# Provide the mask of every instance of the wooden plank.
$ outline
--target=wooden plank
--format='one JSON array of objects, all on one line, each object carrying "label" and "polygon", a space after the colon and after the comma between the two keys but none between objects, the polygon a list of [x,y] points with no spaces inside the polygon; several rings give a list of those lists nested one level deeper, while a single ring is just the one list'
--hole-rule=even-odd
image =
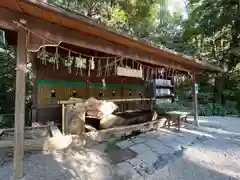
[{"label": "wooden plank", "polygon": [[[123,102],[138,101],[142,101],[151,100],[155,100],[155,98],[133,98],[129,99],[100,99],[103,100],[110,102]],[[82,100],[69,100],[67,101],[59,101],[58,104],[71,104],[78,103],[82,103]]]},{"label": "wooden plank", "polygon": [[[46,128],[50,126],[51,125],[40,125],[42,126],[32,127],[24,127],[24,130],[30,130],[35,129]],[[14,131],[14,128],[7,128],[3,129],[0,129],[0,133],[1,131],[6,132],[10,132]],[[56,124],[55,125],[56,127]]]},{"label": "wooden plank", "polygon": [[[33,150],[33,149],[42,150],[42,147],[44,143],[45,139],[38,139],[34,140],[30,139],[29,140],[25,140],[24,143],[24,149]],[[5,141],[0,141],[0,148],[13,148],[14,146],[14,142],[9,140]]]},{"label": "wooden plank", "polygon": [[[58,150],[66,148],[72,143],[72,136],[64,136],[60,137],[43,138],[33,139],[25,139],[23,142],[23,146],[25,150],[36,150],[40,151],[53,150]],[[9,141],[0,141],[0,148],[13,148],[14,146],[14,141],[7,140]],[[15,180],[18,180],[22,178],[19,178]]]},{"label": "wooden plank", "polygon": [[13,180],[17,180],[23,178],[24,174],[23,164],[24,152],[24,134],[25,112],[25,102],[26,80],[26,46],[26,32],[23,28],[19,28],[18,31],[17,53],[16,74],[16,83],[15,104],[15,120],[14,129],[15,127],[14,136],[15,143],[14,147],[13,168]]},{"label": "wooden plank", "polygon": [[50,128],[50,132],[52,137],[58,137],[62,136],[62,134],[58,128],[57,126],[51,126]]},{"label": "wooden plank", "polygon": [[2,136],[4,132],[4,129],[0,129],[0,136]]}]

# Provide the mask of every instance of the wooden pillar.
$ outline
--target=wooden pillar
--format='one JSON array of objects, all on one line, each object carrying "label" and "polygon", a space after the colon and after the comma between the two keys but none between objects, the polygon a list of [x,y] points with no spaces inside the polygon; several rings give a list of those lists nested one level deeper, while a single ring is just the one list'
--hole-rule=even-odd
[{"label": "wooden pillar", "polygon": [[199,125],[198,118],[198,102],[197,95],[195,87],[196,82],[197,83],[196,79],[196,75],[194,71],[193,74],[193,94],[194,108],[194,121],[197,127]]},{"label": "wooden pillar", "polygon": [[26,39],[26,31],[22,28],[19,27],[18,31],[17,48],[17,53],[16,74],[16,82],[15,103],[15,114],[14,135],[14,147],[13,168],[13,175],[12,179],[14,180],[18,180],[22,178],[23,178],[24,172],[23,166],[24,150],[24,134],[25,112],[25,100],[26,82],[26,78],[25,74],[26,70],[26,45],[25,47]]}]

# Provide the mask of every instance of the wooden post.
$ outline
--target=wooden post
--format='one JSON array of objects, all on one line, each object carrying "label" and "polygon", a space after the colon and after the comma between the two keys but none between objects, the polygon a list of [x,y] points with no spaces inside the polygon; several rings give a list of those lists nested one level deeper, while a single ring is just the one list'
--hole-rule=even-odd
[{"label": "wooden post", "polygon": [[194,120],[197,127],[199,125],[198,118],[198,102],[197,95],[195,87],[196,82],[197,83],[196,79],[196,75],[194,71],[193,74],[193,94],[194,108]]},{"label": "wooden post", "polygon": [[62,104],[62,133],[64,136],[65,132],[65,104]]},{"label": "wooden post", "polygon": [[16,82],[15,103],[15,109],[14,140],[15,140],[14,145],[13,169],[13,175],[12,179],[14,180],[18,180],[23,178],[24,174],[23,162],[24,154],[24,135],[25,113],[25,100],[26,82],[26,78],[25,74],[26,70],[26,31],[22,28],[19,27],[18,31],[17,48],[17,53],[16,74]]}]

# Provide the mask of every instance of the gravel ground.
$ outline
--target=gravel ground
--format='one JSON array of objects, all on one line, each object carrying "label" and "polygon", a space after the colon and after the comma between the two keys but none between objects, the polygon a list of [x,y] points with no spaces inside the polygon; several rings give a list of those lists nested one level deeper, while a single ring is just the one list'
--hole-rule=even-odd
[{"label": "gravel ground", "polygon": [[160,180],[164,179],[175,180],[235,180],[240,179],[240,128],[239,130],[240,123],[240,119],[235,118],[219,117],[209,117],[208,119],[204,118],[201,122],[201,125],[198,129],[192,130],[194,128],[190,126],[189,129],[191,133],[201,133],[207,137],[204,142],[199,142],[199,141],[186,149],[181,157],[159,170],[154,174],[146,178],[150,180]]},{"label": "gravel ground", "polygon": [[[163,167],[159,168],[155,173],[144,177],[139,176],[130,178],[133,180],[135,179],[160,180],[164,179],[175,180],[233,180],[240,179],[240,119],[227,117],[210,117],[208,118],[201,118],[200,122],[201,126],[197,129],[190,125],[186,128],[186,133],[197,134],[204,135],[204,142],[200,139],[190,146],[177,158]],[[105,154],[98,150],[82,148],[80,149],[72,150],[51,154],[38,154],[27,156],[25,159],[25,180],[32,180],[84,180],[129,180],[117,176],[115,167],[109,163],[109,160]],[[10,162],[0,166],[0,180],[9,180],[12,173],[12,163]]]}]

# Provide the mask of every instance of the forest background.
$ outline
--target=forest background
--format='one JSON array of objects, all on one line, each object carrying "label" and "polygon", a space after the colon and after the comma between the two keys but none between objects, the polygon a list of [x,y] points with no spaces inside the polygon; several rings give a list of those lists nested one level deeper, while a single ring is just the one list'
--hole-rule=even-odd
[{"label": "forest background", "polygon": [[[135,39],[148,42],[148,43],[161,45],[173,50],[207,61],[222,68],[224,72],[217,74],[203,73],[198,76],[199,92],[198,96],[199,102],[199,115],[206,115],[204,116],[216,115],[222,116],[229,115],[239,115],[240,109],[240,0],[234,0],[228,1],[226,0],[48,0],[48,2],[66,9],[68,9],[89,17],[98,22],[104,24],[118,32],[132,37]],[[15,82],[15,63],[16,51],[15,47],[9,46],[4,37],[4,32],[0,30],[0,128],[12,127],[14,122]],[[176,101],[172,104],[158,106],[158,108],[165,108],[166,110],[187,109],[192,109],[192,87],[190,78],[181,82],[176,89]],[[31,93],[33,84],[32,79],[31,69],[28,70],[27,79],[26,112],[31,112]],[[26,117],[26,125],[30,123],[30,117]]]}]

